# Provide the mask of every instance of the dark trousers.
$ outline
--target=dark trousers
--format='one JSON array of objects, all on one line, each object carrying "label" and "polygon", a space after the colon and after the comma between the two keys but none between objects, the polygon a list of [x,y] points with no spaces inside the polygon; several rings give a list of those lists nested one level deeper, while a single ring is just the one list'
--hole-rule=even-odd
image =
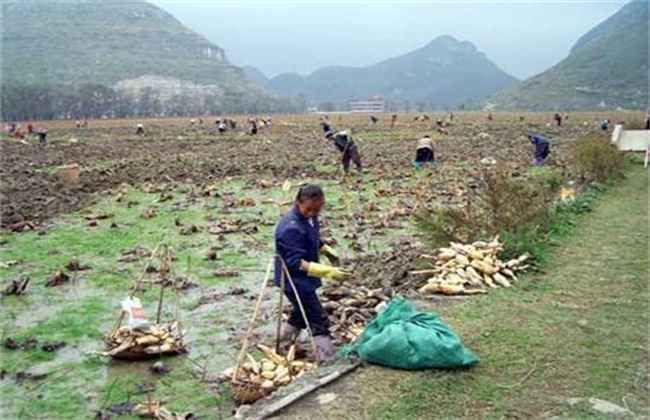
[{"label": "dark trousers", "polygon": [[550,153],[550,148],[548,143],[540,143],[542,144],[537,144],[535,148],[535,158],[538,159],[545,160],[548,156]]},{"label": "dark trousers", "polygon": [[420,148],[422,149],[417,149],[416,153],[416,157],[415,161],[423,163],[424,162],[430,162],[434,160],[434,154],[432,150],[427,148]]},{"label": "dark trousers", "polygon": [[[323,335],[329,335],[329,322],[328,317],[322,307],[319,299],[315,291],[307,293],[298,293],[306,315],[309,325],[314,336]],[[305,329],[306,326],[295,295],[291,290],[284,293],[292,304],[292,310],[288,322],[292,326],[299,329]]]},{"label": "dark trousers", "polygon": [[353,161],[358,169],[360,172],[362,168],[361,158],[356,145],[351,145],[343,152],[342,161],[343,167],[345,172],[349,172],[350,162]]}]

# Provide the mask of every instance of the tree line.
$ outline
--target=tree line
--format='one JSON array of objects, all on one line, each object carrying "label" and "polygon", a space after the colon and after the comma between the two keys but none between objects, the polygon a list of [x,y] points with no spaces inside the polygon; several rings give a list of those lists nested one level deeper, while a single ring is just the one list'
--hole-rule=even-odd
[{"label": "tree line", "polygon": [[303,112],[306,108],[304,100],[297,98],[280,98],[232,92],[217,96],[208,94],[198,95],[191,95],[187,93],[176,94],[167,98],[162,98],[158,92],[149,87],[142,88],[136,94],[124,92],[99,84],[88,83],[75,87],[65,85],[55,86],[18,86],[4,85],[0,86],[0,113],[3,121],[15,121],[57,119],[145,117],[188,116],[207,114],[236,113],[250,114],[283,112],[290,113]]}]

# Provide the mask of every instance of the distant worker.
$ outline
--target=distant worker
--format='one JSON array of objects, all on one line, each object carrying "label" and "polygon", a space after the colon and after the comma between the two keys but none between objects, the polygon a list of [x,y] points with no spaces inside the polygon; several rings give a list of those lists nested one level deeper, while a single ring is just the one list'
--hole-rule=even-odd
[{"label": "distant worker", "polygon": [[346,131],[336,132],[329,130],[325,135],[327,139],[332,141],[336,147],[342,154],[342,163],[345,174],[349,173],[350,161],[354,162],[358,171],[362,172],[362,165],[361,158],[356,145],[351,137]]},{"label": "distant worker", "polygon": [[328,119],[323,117],[320,123],[320,124],[325,134],[330,131],[332,131],[331,125]]},{"label": "distant worker", "polygon": [[392,114],[391,121],[391,123],[390,128],[393,129],[396,123],[397,119],[397,114]]},{"label": "distant worker", "polygon": [[227,129],[234,130],[236,127],[236,123],[237,122],[232,119],[228,118],[223,118],[225,119],[218,118],[215,122],[217,129],[222,122],[225,125]]},{"label": "distant worker", "polygon": [[414,163],[415,168],[419,170],[424,164],[431,163],[432,167],[435,163],[435,158],[434,151],[433,142],[429,135],[425,135],[424,137],[418,140],[417,144],[416,153],[416,157]]},{"label": "distant worker", "polygon": [[256,135],[258,132],[258,125],[256,120],[252,118],[249,118],[249,126],[250,126],[249,130],[249,134],[252,135]]},{"label": "distant worker", "polygon": [[226,121],[219,120],[218,122],[217,129],[220,134],[222,134],[226,132],[228,128],[225,122]]},{"label": "distant worker", "polygon": [[81,128],[82,124],[81,120],[76,120],[75,124],[76,128]]},{"label": "distant worker", "polygon": [[144,127],[142,123],[138,123],[136,127],[136,135],[140,135],[141,136],[145,135],[145,132]]},{"label": "distant worker", "polygon": [[533,164],[537,166],[543,165],[550,153],[550,144],[549,140],[545,137],[539,134],[529,133],[527,137],[535,147],[534,152],[534,157]]},{"label": "distant worker", "polygon": [[373,115],[372,115],[368,118],[370,119],[371,125],[376,125],[376,124],[378,121],[377,117],[376,117]]},{"label": "distant worker", "polygon": [[39,138],[39,142],[43,145],[47,144],[47,138],[48,130],[43,128],[41,128],[36,132]]},{"label": "distant worker", "polygon": [[553,118],[554,118],[555,121],[557,126],[561,126],[562,124],[562,117],[559,113],[555,113]]},{"label": "distant worker", "polygon": [[600,128],[601,126],[601,130],[606,131],[608,131],[609,126],[610,122],[608,119],[604,119],[601,123]]},{"label": "distant worker", "polygon": [[487,118],[488,121],[493,121],[493,117],[492,113],[488,113]]},{"label": "distant worker", "polygon": [[645,128],[646,130],[650,130],[650,113],[648,113],[646,114],[645,123]]}]

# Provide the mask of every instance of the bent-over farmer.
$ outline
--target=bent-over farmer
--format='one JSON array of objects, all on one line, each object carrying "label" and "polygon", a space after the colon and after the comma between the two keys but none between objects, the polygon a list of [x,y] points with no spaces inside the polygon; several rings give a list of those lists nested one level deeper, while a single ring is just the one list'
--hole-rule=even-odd
[{"label": "bent-over farmer", "polygon": [[358,171],[362,172],[362,164],[360,155],[357,147],[350,135],[346,131],[336,132],[329,130],[325,135],[326,139],[332,140],[337,149],[342,153],[342,163],[345,174],[349,173],[350,161],[354,162]]},{"label": "bent-over farmer", "polygon": [[[328,315],[323,309],[316,291],[322,284],[322,279],[342,280],[350,274],[337,267],[319,263],[320,254],[326,255],[331,262],[338,261],[338,257],[332,248],[324,244],[320,237],[320,228],[318,216],[325,203],[325,197],[322,189],[316,185],[306,185],[299,190],[293,208],[281,219],[276,228],[275,235],[276,258],[275,267],[275,283],[280,286],[283,274],[285,281],[285,294],[291,303],[292,309],[289,319],[282,327],[281,340],[286,341],[296,339],[301,330],[307,326],[301,312],[298,299],[304,309],[309,326],[314,337],[316,348],[314,357],[321,362],[334,358],[335,350],[330,334]],[[288,271],[291,280],[295,286],[297,294],[293,291],[284,268]]]},{"label": "bent-over farmer", "polygon": [[543,165],[550,153],[550,144],[549,140],[545,137],[539,134],[529,133],[528,138],[535,147],[534,152],[534,157],[533,164],[537,166]]},{"label": "bent-over farmer", "polygon": [[431,163],[433,167],[435,160],[433,142],[429,135],[425,135],[424,137],[418,140],[417,144],[416,153],[416,157],[414,163],[416,169],[421,169],[424,164]]}]

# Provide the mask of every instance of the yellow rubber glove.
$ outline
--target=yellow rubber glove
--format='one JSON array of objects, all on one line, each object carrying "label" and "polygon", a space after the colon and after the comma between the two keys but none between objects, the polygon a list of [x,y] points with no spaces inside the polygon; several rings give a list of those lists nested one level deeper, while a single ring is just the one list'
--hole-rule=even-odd
[{"label": "yellow rubber glove", "polygon": [[335,280],[342,280],[351,274],[337,267],[332,266],[313,262],[309,262],[308,265],[307,275],[314,277],[325,278]]},{"label": "yellow rubber glove", "polygon": [[331,246],[327,245],[323,245],[320,249],[320,253],[326,257],[327,257],[330,262],[334,265],[339,265],[340,261],[338,253]]}]

